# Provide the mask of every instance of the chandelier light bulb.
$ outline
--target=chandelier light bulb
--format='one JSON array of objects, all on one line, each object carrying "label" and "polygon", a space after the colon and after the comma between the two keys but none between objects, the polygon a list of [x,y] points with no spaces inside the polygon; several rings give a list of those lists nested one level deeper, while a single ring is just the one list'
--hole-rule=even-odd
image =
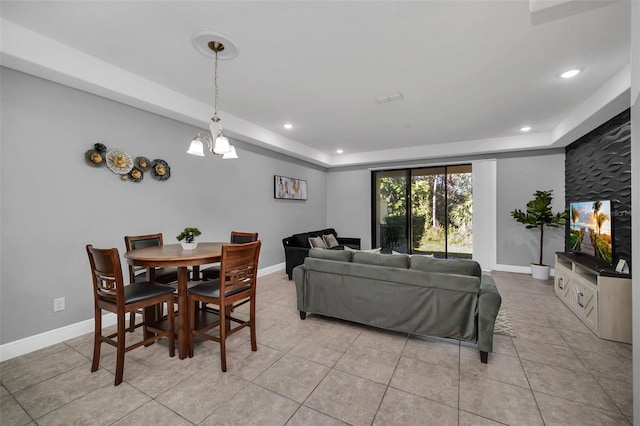
[{"label": "chandelier light bulb", "polygon": [[238,157],[234,146],[232,145],[230,145],[230,151],[224,154],[222,158],[223,159],[237,159]]},{"label": "chandelier light bulb", "polygon": [[215,139],[215,144],[213,150],[214,154],[225,154],[231,151],[230,144],[228,140],[225,136],[221,135]]},{"label": "chandelier light bulb", "polygon": [[196,156],[204,156],[204,150],[202,141],[197,137],[192,140],[192,141],[188,150],[187,151],[188,154]]}]

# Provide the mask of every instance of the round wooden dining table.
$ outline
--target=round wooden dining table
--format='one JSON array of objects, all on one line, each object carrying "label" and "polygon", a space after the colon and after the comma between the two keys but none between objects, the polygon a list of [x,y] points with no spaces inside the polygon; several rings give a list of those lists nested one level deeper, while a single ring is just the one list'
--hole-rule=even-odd
[{"label": "round wooden dining table", "polygon": [[[188,296],[187,292],[189,277],[188,267],[194,267],[194,272],[198,270],[200,265],[218,262],[220,261],[223,244],[230,244],[227,242],[198,242],[196,249],[186,250],[179,244],[170,244],[137,249],[126,252],[124,256],[129,264],[147,268],[147,280],[153,281],[155,268],[169,268],[174,267],[178,269],[178,327],[177,334],[178,340],[179,358],[184,359],[188,354],[189,334],[188,323],[189,319],[188,310]],[[193,278],[197,278],[196,273]]]}]

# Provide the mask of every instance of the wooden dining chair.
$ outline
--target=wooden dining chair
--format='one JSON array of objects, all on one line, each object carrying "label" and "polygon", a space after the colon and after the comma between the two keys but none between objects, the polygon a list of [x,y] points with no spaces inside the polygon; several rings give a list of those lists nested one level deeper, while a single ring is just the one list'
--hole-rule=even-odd
[{"label": "wooden dining chair", "polygon": [[[252,352],[257,350],[255,321],[256,289],[259,253],[261,245],[260,240],[252,243],[223,245],[221,257],[220,277],[215,280],[202,282],[188,290],[189,304],[189,357],[193,357],[195,337],[199,337],[220,343],[221,368],[224,373],[227,369],[226,362],[226,338],[244,328],[249,327]],[[196,302],[217,305],[219,313],[215,322],[208,324],[196,324]],[[231,316],[233,309],[246,303],[250,303],[249,319],[241,319]],[[206,332],[216,327],[220,328],[218,337]],[[232,323],[239,324],[234,327]]]},{"label": "wooden dining chair", "polygon": [[[163,246],[163,233],[157,233],[155,234],[128,236],[124,236],[126,250],[129,251],[148,247]],[[178,272],[177,268],[153,268],[151,281],[158,283],[165,284],[172,284],[175,293],[177,286],[177,276]],[[147,276],[146,274],[147,268],[139,266],[128,265],[130,283],[141,282],[147,281]],[[135,316],[137,312],[130,312],[129,330],[132,331],[136,326]]]},{"label": "wooden dining chair", "polygon": [[[101,344],[104,342],[116,347],[116,371],[114,385],[118,385],[123,381],[124,358],[125,353],[140,346],[147,345],[163,337],[169,337],[169,354],[172,358],[175,353],[175,348],[173,304],[173,288],[151,282],[137,282],[125,286],[124,283],[119,254],[117,248],[107,249],[98,249],[89,244],[86,248],[90,262],[93,285],[94,303],[94,319],[95,323],[93,357],[91,371],[96,372],[99,367]],[[126,314],[137,310],[156,305],[161,305],[167,303],[168,317],[168,330],[163,330],[150,324],[146,324],[149,330],[156,334],[126,347],[126,334],[128,330],[125,326]],[[102,324],[102,309],[115,313],[117,318],[117,331],[107,336],[103,335]]]},{"label": "wooden dining chair", "polygon": [[[241,244],[258,241],[258,233],[241,232],[237,231],[231,231],[230,242],[233,244]],[[217,279],[220,275],[220,263],[212,266],[201,270],[202,280],[212,280]]]},{"label": "wooden dining chair", "polygon": [[[157,234],[152,234],[132,236],[124,236],[126,250],[129,251],[148,247],[163,246],[163,233],[155,233]],[[166,284],[177,281],[177,268],[155,268],[154,273],[153,281]],[[147,280],[146,273],[146,268],[138,266],[129,265],[129,277],[131,283]]]}]

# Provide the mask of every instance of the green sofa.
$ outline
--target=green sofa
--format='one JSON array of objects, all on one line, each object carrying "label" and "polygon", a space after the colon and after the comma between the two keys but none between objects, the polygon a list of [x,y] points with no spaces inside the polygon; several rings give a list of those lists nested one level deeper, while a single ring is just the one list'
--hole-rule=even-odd
[{"label": "green sofa", "polygon": [[447,260],[415,255],[389,255],[359,252],[324,250],[313,248],[303,264],[294,268],[293,273],[297,294],[297,305],[301,319],[305,319],[307,313],[314,313],[390,330],[424,336],[448,337],[477,344],[482,362],[486,363],[493,346],[493,329],[501,303],[501,297],[490,275],[483,275],[478,262],[467,260]]}]

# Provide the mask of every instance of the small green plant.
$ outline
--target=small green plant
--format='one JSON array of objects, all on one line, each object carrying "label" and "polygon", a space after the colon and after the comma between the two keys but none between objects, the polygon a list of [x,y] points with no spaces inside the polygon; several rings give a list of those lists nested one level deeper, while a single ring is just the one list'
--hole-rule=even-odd
[{"label": "small green plant", "polygon": [[193,243],[195,237],[201,235],[201,231],[197,228],[193,227],[189,228],[186,228],[176,237],[178,241],[182,241],[183,239],[188,243]]},{"label": "small green plant", "polygon": [[553,199],[552,194],[553,190],[543,191],[539,190],[533,195],[536,197],[527,203],[527,208],[526,213],[517,208],[511,212],[512,217],[518,222],[524,224],[527,229],[538,228],[540,232],[539,261],[536,265],[543,265],[543,248],[544,226],[556,228],[564,225],[568,216],[568,212],[564,211],[553,214],[551,204]]}]

